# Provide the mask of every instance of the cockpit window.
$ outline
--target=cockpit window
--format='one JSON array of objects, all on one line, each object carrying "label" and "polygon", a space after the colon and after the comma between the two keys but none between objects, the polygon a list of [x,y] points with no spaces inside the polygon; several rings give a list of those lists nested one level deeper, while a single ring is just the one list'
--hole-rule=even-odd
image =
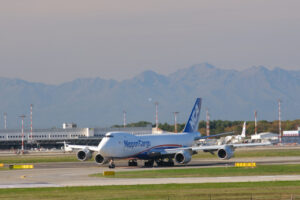
[{"label": "cockpit window", "polygon": [[114,137],[112,136],[114,135],[105,135],[105,137],[110,138]]}]

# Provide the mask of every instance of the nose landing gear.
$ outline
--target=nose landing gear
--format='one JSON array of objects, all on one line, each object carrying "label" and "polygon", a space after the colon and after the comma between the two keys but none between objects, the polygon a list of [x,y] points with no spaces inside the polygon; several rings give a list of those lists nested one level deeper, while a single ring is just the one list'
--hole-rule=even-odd
[{"label": "nose landing gear", "polygon": [[109,163],[109,168],[115,168],[114,160],[112,158]]}]

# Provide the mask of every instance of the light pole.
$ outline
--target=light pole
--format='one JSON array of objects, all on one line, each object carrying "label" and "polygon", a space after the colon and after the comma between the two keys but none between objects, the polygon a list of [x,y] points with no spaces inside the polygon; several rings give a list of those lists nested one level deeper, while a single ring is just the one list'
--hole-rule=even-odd
[{"label": "light pole", "polygon": [[257,135],[257,113],[256,109],[254,113],[255,115],[255,135]]},{"label": "light pole", "polygon": [[160,103],[156,102],[155,102],[156,116],[156,131],[158,128],[158,104]]},{"label": "light pole", "polygon": [[123,126],[125,129],[126,125],[126,111],[124,109],[123,114]]},{"label": "light pole", "polygon": [[278,119],[279,125],[278,123],[279,129],[279,142],[282,143],[282,135],[281,131],[282,133],[281,128],[281,101],[279,98],[278,103]]},{"label": "light pole", "polygon": [[7,113],[5,111],[4,116],[4,129],[7,129]]},{"label": "light pole", "polygon": [[32,120],[33,110],[33,104],[31,104],[30,107],[30,132],[31,130],[30,137],[32,141],[33,133],[33,124]]},{"label": "light pole", "polygon": [[177,133],[177,114],[180,112],[174,112],[174,130],[175,128],[174,132]]},{"label": "light pole", "polygon": [[20,115],[22,116],[18,116],[22,119],[22,141],[21,152],[23,155],[24,151],[24,121],[25,115]]},{"label": "light pole", "polygon": [[206,109],[206,135],[209,136],[210,136],[210,117],[208,109]]}]

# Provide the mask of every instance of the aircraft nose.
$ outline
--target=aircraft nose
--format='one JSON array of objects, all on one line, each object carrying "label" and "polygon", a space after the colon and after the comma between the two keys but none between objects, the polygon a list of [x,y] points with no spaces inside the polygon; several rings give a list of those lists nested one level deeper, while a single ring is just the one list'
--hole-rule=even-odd
[{"label": "aircraft nose", "polygon": [[109,151],[107,143],[108,142],[104,143],[100,146],[99,151],[100,154],[105,157],[109,156]]},{"label": "aircraft nose", "polygon": [[106,157],[107,155],[108,157],[108,153],[106,148],[102,147],[99,151],[99,152],[101,155]]}]

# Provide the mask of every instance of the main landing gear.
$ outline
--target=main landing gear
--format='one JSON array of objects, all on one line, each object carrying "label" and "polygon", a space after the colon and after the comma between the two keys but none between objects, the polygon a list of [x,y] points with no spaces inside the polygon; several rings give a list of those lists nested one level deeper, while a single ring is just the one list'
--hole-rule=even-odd
[{"label": "main landing gear", "polygon": [[155,160],[156,163],[158,167],[167,166],[174,166],[174,162],[172,158],[166,158],[169,160],[165,161],[164,159],[159,159]]},{"label": "main landing gear", "polygon": [[167,158],[167,161],[164,160],[166,159],[160,158],[158,159],[153,160],[149,160],[145,162],[144,161],[144,166],[147,167],[153,167],[154,163],[154,160],[155,162],[158,167],[169,166],[174,166],[174,162],[172,158]]},{"label": "main landing gear", "polygon": [[137,160],[133,159],[134,160],[129,160],[128,162],[128,166],[138,166]]},{"label": "main landing gear", "polygon": [[144,167],[153,167],[154,161],[155,160],[149,160],[144,162]]},{"label": "main landing gear", "polygon": [[112,160],[114,159],[110,160],[109,164],[109,168],[113,169],[114,168],[115,168],[114,160]]}]

